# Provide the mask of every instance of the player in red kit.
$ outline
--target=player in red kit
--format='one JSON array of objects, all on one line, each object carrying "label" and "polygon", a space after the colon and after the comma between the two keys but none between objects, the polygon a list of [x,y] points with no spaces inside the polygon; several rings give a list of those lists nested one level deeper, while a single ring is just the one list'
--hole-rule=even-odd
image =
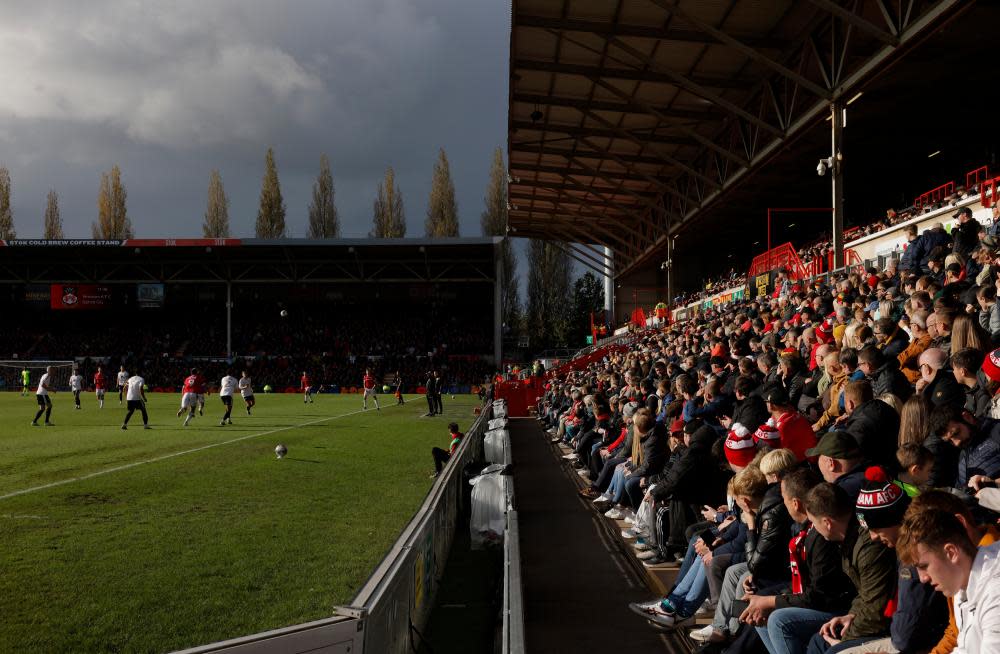
[{"label": "player in red kit", "polygon": [[372,395],[377,410],[381,410],[378,401],[375,377],[372,375],[371,370],[366,368],[363,380],[364,395],[363,402],[363,410],[367,410],[368,397]]},{"label": "player in red kit", "polygon": [[303,393],[304,399],[304,403],[313,403],[313,390],[310,379],[307,373],[303,371],[301,379],[301,390]]},{"label": "player in red kit", "polygon": [[194,375],[196,378],[193,388],[197,396],[197,402],[198,412],[200,416],[204,416],[205,397],[207,390],[207,383],[205,378],[198,370],[194,370]]},{"label": "player in red kit", "polygon": [[188,414],[184,421],[183,425],[187,426],[192,418],[194,417],[199,398],[198,387],[200,379],[197,369],[191,369],[189,375],[185,378],[183,383],[181,405],[176,415],[179,417],[187,410]]},{"label": "player in red kit", "polygon": [[98,367],[93,379],[97,399],[99,403],[99,408],[103,409],[106,386],[106,380],[101,367]]}]

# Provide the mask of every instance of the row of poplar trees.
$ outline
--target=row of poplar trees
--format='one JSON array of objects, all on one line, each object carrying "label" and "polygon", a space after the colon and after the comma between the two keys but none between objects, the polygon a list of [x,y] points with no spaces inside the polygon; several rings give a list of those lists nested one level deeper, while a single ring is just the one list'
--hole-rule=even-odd
[{"label": "row of poplar trees", "polygon": [[[98,200],[98,217],[91,227],[94,239],[121,239],[133,237],[134,233],[127,211],[127,193],[122,181],[119,167],[102,174]],[[459,236],[458,213],[454,187],[446,154],[442,148],[435,163],[424,231],[428,237]],[[286,236],[286,207],[282,194],[273,149],[269,148],[266,154],[255,232],[257,238],[281,238]],[[309,238],[337,238],[340,234],[340,223],[334,199],[335,189],[328,157],[324,153],[320,161],[320,170],[313,187],[309,211],[308,234]],[[373,226],[369,236],[379,238],[400,238],[406,236],[406,222],[403,201],[393,170],[390,166],[379,185],[374,203]],[[230,236],[229,203],[219,171],[212,170],[209,181],[207,205],[203,226],[203,236],[211,238],[222,238]],[[11,206],[11,184],[9,170],[0,166],[0,238],[9,240],[16,237]],[[63,239],[62,221],[59,215],[58,194],[50,190],[44,218],[45,222],[44,239]]]}]

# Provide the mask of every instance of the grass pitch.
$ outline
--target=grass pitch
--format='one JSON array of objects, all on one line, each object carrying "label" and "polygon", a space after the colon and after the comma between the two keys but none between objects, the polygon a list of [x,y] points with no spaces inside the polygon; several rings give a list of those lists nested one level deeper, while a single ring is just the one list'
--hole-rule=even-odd
[{"label": "grass pitch", "polygon": [[[100,411],[91,393],[77,412],[68,393],[54,395],[53,427],[29,427],[36,407],[34,397],[5,392],[0,399],[0,652],[163,652],[330,616],[332,606],[350,600],[415,512],[432,484],[431,446],[448,447],[447,423],[455,419],[464,431],[473,423],[474,396],[444,397],[445,415],[425,419],[426,403],[422,396],[407,396],[407,405],[394,407],[394,397],[382,396],[383,408],[362,413],[359,395],[322,395],[306,406],[298,395],[259,395],[253,417],[246,416],[241,399],[235,399],[232,426],[218,427],[221,403],[211,395],[204,417],[196,417],[186,429],[175,416],[179,395],[150,394],[150,430],[142,430],[140,415],[134,415],[127,432],[119,429],[124,413],[114,394]],[[289,448],[285,460],[276,460],[273,448],[280,442]]]}]

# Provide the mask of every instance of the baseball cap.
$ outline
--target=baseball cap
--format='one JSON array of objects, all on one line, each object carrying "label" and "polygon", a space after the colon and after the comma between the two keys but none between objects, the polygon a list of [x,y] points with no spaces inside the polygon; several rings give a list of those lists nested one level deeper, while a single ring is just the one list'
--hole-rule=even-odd
[{"label": "baseball cap", "polygon": [[809,457],[814,457],[822,455],[837,459],[851,459],[859,457],[861,453],[856,440],[849,432],[841,431],[830,431],[823,436],[815,447],[808,449],[805,454]]},{"label": "baseball cap", "polygon": [[765,400],[766,402],[780,406],[787,406],[790,401],[786,391],[785,391],[783,387],[777,387],[768,391],[765,395]]}]

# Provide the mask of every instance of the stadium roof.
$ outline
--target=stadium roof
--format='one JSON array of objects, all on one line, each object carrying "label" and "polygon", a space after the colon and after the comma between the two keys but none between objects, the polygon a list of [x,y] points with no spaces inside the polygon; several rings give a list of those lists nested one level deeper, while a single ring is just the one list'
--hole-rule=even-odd
[{"label": "stadium roof", "polygon": [[618,275],[626,274],[665,249],[666,237],[688,226],[806,131],[828,117],[831,103],[849,101],[861,86],[899,58],[935,28],[971,4],[955,0],[892,2],[689,0],[513,0],[512,9],[509,116],[510,226],[515,235],[608,246],[616,253]]},{"label": "stadium roof", "polygon": [[455,282],[495,282],[494,249],[500,238],[441,238],[437,239],[133,239],[119,241],[69,240],[58,241],[28,240],[0,241],[0,283],[286,283],[397,282],[420,283]]}]

